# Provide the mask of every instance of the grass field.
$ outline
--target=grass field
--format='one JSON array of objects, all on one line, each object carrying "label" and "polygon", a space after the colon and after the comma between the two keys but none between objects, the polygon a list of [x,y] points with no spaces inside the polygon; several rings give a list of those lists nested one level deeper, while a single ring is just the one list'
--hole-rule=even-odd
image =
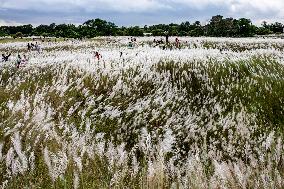
[{"label": "grass field", "polygon": [[[180,48],[170,47],[164,49],[152,45],[153,38],[138,38],[134,49],[127,49],[128,39],[123,37],[115,38],[100,38],[90,41],[45,42],[41,44],[43,52],[26,52],[26,43],[20,42],[0,44],[0,53],[13,52],[11,60],[0,65],[0,183],[3,188],[284,188],[283,144],[284,116],[284,41],[280,39],[255,39],[203,38],[181,38],[182,43]],[[28,55],[28,64],[17,69],[15,65],[17,52]],[[95,50],[103,56],[100,60],[95,59]]]}]

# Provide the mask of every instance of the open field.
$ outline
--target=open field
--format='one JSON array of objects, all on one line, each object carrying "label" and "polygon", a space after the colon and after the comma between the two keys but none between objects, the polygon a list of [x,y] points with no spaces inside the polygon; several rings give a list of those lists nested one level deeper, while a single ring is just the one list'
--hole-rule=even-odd
[{"label": "open field", "polygon": [[67,39],[61,38],[50,38],[38,37],[34,36],[36,37],[31,37],[15,38],[15,39],[11,37],[0,37],[0,44],[11,43],[23,42],[27,43],[31,43],[31,42],[35,43],[35,41],[39,41],[41,42],[42,40],[47,42],[50,41],[55,42],[56,39],[56,42],[62,42]]},{"label": "open field", "polygon": [[[26,42],[0,43],[0,54],[9,52],[13,53],[9,62],[0,62],[0,188],[140,188],[284,188],[284,180],[284,39],[263,39],[247,38],[243,39],[223,38],[181,38],[181,48],[170,47],[165,49],[153,46],[152,42],[154,38],[137,38],[137,43],[133,49],[128,49],[128,39],[124,37],[110,38],[105,37],[89,41],[46,42],[41,44],[42,52],[26,52]],[[16,53],[27,54],[28,62],[25,67],[16,68]],[[94,51],[99,52],[102,56],[101,60],[95,59]]]}]

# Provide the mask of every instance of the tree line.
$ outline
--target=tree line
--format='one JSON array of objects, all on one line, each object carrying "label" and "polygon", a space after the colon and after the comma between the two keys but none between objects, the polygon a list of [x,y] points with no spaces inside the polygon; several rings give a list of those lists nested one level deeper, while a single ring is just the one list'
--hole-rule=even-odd
[{"label": "tree line", "polygon": [[20,37],[35,36],[52,37],[75,38],[91,38],[99,36],[142,36],[146,33],[156,36],[160,36],[165,35],[165,31],[169,36],[192,36],[196,37],[201,36],[224,37],[250,37],[256,35],[278,34],[283,33],[284,24],[277,22],[269,24],[267,22],[263,22],[261,26],[253,25],[250,19],[244,18],[237,19],[231,18],[225,18],[219,14],[211,18],[209,22],[204,25],[202,25],[200,21],[195,21],[193,24],[187,21],[180,24],[161,24],[141,27],[137,26],[129,27],[119,27],[113,23],[98,18],[87,21],[81,25],[77,26],[73,24],[61,24],[57,25],[53,23],[49,25],[40,25],[34,28],[31,24],[19,26],[0,26],[0,36],[11,36],[15,38]]}]

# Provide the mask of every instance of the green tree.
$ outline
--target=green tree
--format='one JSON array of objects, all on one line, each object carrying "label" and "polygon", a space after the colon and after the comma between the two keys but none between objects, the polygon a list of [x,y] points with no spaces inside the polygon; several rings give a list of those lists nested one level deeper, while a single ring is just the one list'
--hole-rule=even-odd
[{"label": "green tree", "polygon": [[94,19],[96,20],[89,20],[84,23],[83,26],[85,26],[84,30],[89,30],[89,31],[85,33],[87,33],[87,37],[104,36],[116,35],[117,27],[114,23],[99,19]]},{"label": "green tree", "polygon": [[15,34],[15,38],[23,38],[23,36],[22,32],[18,32]]},{"label": "green tree", "polygon": [[143,30],[138,26],[134,26],[136,27],[132,27],[128,28],[128,32],[127,32],[129,36],[143,36]]},{"label": "green tree", "polygon": [[163,36],[164,34],[164,30],[160,29],[154,29],[152,32],[153,36]]},{"label": "green tree", "polygon": [[241,17],[238,21],[239,25],[239,32],[240,36],[245,37],[249,37],[253,36],[256,32],[256,28],[254,27],[253,26],[250,19],[242,18]]},{"label": "green tree", "polygon": [[274,33],[283,33],[283,31],[284,25],[278,22],[274,22],[276,23],[271,24],[269,28],[270,28],[270,30]]}]

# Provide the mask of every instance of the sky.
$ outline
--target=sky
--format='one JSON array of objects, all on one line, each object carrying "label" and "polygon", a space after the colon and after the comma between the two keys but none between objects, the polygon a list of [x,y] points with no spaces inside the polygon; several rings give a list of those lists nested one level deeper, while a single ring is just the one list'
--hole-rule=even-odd
[{"label": "sky", "polygon": [[265,20],[269,23],[278,21],[284,24],[284,0],[0,0],[0,25],[12,25],[31,24],[35,25],[57,23],[66,23],[81,24],[90,19],[99,18],[113,22],[119,26],[128,26],[135,25],[142,26],[162,23],[166,24],[173,23],[180,23],[184,21],[188,21],[192,22],[199,20],[203,24],[209,21],[212,16],[220,14],[226,17],[240,18],[243,17],[251,19],[253,23],[258,25]]}]

